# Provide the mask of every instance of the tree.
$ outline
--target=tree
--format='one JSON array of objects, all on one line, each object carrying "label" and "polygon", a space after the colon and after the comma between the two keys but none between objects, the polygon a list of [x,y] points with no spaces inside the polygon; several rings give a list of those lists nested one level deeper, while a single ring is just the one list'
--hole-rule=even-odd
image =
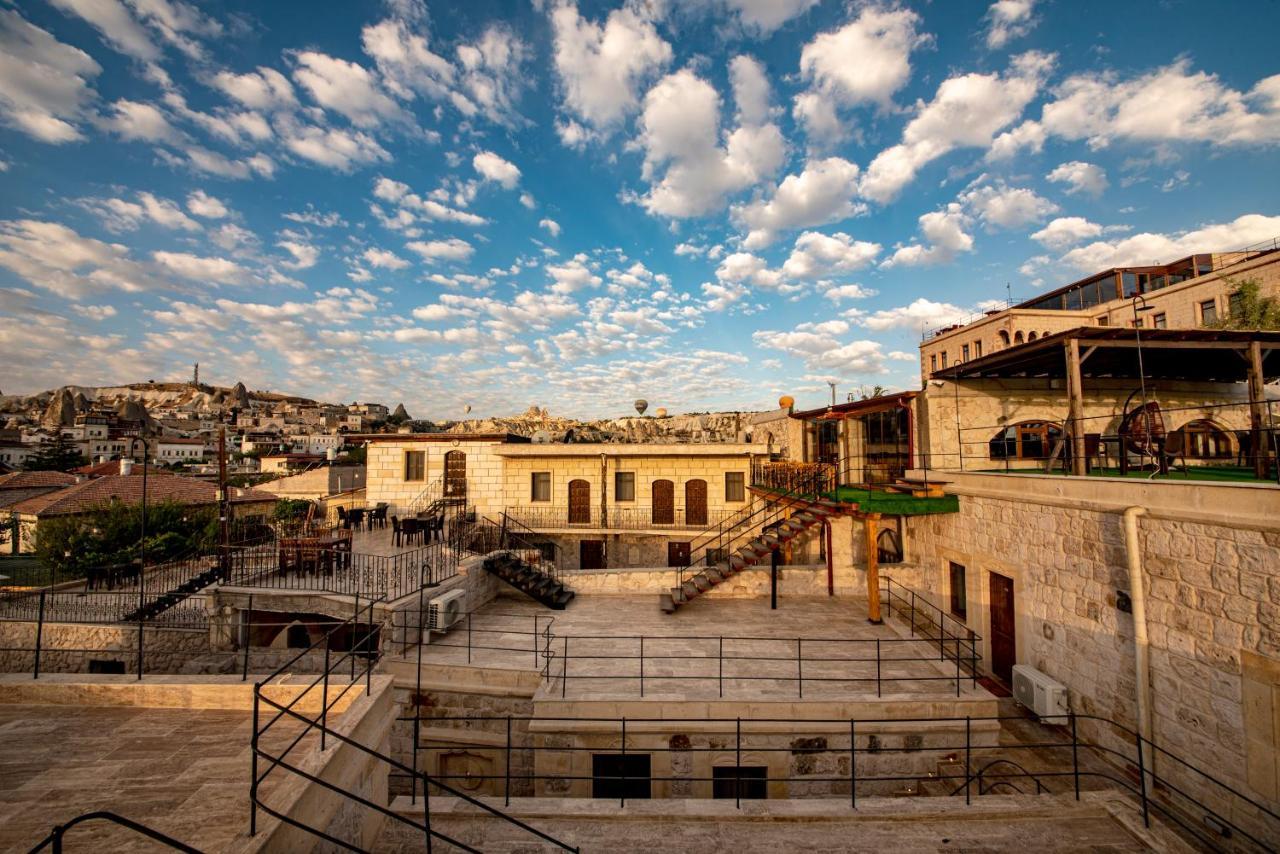
[{"label": "tree", "polygon": [[278,500],[273,510],[273,519],[276,523],[279,530],[283,535],[295,535],[302,530],[308,513],[313,505],[310,501],[303,499],[295,499],[283,498]]},{"label": "tree", "polygon": [[63,434],[59,431],[52,440],[41,443],[38,451],[26,460],[23,468],[28,471],[56,471],[67,472],[74,468],[86,465],[88,461],[78,448]]},{"label": "tree", "polygon": [[1260,291],[1260,285],[1257,280],[1249,279],[1241,281],[1228,280],[1228,284],[1233,288],[1229,296],[1229,310],[1225,317],[1210,325],[1210,328],[1229,330],[1280,330],[1280,301],[1273,297],[1263,296]]},{"label": "tree", "polygon": [[83,514],[50,518],[40,522],[36,545],[36,555],[41,562],[59,573],[83,574],[90,567],[125,563],[137,559],[145,548],[148,563],[155,563],[193,552],[207,553],[218,543],[219,530],[217,510],[213,507],[185,505],[169,501],[148,505],[145,544],[141,541],[141,503],[126,504],[116,500]]},{"label": "tree", "polygon": [[883,396],[888,393],[886,388],[878,384],[869,389],[865,386],[861,386],[859,389],[860,400],[867,400]]}]

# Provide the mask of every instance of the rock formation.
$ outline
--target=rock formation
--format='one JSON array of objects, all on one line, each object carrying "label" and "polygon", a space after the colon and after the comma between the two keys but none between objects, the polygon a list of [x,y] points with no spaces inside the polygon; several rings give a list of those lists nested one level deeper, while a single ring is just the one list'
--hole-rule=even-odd
[{"label": "rock formation", "polygon": [[64,387],[58,390],[50,401],[41,419],[41,425],[50,428],[71,427],[75,422],[76,409],[73,397],[68,389]]}]

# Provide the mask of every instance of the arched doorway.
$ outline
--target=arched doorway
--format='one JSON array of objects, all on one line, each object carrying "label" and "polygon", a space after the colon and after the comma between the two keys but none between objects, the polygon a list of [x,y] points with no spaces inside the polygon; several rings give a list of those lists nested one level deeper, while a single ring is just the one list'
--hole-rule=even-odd
[{"label": "arched doorway", "polygon": [[1008,331],[1004,330],[1000,330],[998,334],[1001,349],[1008,348],[1010,345],[1010,337]]},{"label": "arched doorway", "polygon": [[444,497],[465,498],[467,493],[466,456],[464,452],[457,450],[451,450],[444,455],[444,469],[443,492]]},{"label": "arched doorway", "polygon": [[1037,460],[1046,458],[1053,449],[1054,445],[1062,436],[1062,429],[1057,423],[1044,421],[1025,421],[1007,427],[995,435],[989,442],[989,455],[992,460],[1008,459]]},{"label": "arched doorway", "polygon": [[591,520],[590,495],[590,485],[588,481],[579,479],[569,481],[568,488],[569,503],[568,510],[568,524],[589,524]]},{"label": "arched doorway", "polygon": [[1017,345],[1024,343],[1024,336],[1023,332],[1019,330],[1015,333],[1014,338],[1014,343]]},{"label": "arched doorway", "polygon": [[674,482],[664,479],[652,481],[652,525],[673,525],[675,520],[674,503]]},{"label": "arched doorway", "polygon": [[1190,459],[1222,459],[1234,457],[1230,434],[1210,419],[1196,419],[1175,430],[1171,436],[1171,443],[1181,449],[1181,456]]},{"label": "arched doorway", "polygon": [[686,524],[693,526],[706,526],[708,517],[707,506],[707,484],[705,480],[699,479],[693,479],[685,482],[685,504]]}]

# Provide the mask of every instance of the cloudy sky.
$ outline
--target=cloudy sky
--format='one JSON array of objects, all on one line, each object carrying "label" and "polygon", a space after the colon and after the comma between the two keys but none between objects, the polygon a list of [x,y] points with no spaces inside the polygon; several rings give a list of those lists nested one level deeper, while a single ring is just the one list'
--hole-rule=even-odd
[{"label": "cloudy sky", "polygon": [[1017,300],[1110,265],[1161,261],[1280,237],[1280,82],[1273,43],[1280,3],[967,0],[900,5],[824,0],[638,0],[626,3],[406,0],[330,4],[155,0],[0,1],[0,390],[13,395],[60,385],[185,378],[198,359],[203,379],[341,400],[403,401],[414,417],[509,414],[536,403],[570,416],[625,414],[636,396],[673,411],[768,407],[783,392],[817,405],[834,379],[843,393],[865,385],[914,386],[920,332],[1013,296]]}]

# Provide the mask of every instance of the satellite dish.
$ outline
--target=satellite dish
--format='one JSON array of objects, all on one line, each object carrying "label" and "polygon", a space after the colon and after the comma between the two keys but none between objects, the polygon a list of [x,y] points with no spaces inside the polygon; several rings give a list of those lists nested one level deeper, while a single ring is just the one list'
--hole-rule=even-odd
[{"label": "satellite dish", "polygon": [[471,405],[467,404],[469,405],[464,405],[463,410],[464,415],[469,414],[472,409]]},{"label": "satellite dish", "polygon": [[668,414],[666,408],[658,408],[655,413],[656,417],[661,418],[665,418]]},{"label": "satellite dish", "polygon": [[634,406],[638,414],[643,415],[648,407],[648,402],[644,399],[638,399],[634,401]]}]

